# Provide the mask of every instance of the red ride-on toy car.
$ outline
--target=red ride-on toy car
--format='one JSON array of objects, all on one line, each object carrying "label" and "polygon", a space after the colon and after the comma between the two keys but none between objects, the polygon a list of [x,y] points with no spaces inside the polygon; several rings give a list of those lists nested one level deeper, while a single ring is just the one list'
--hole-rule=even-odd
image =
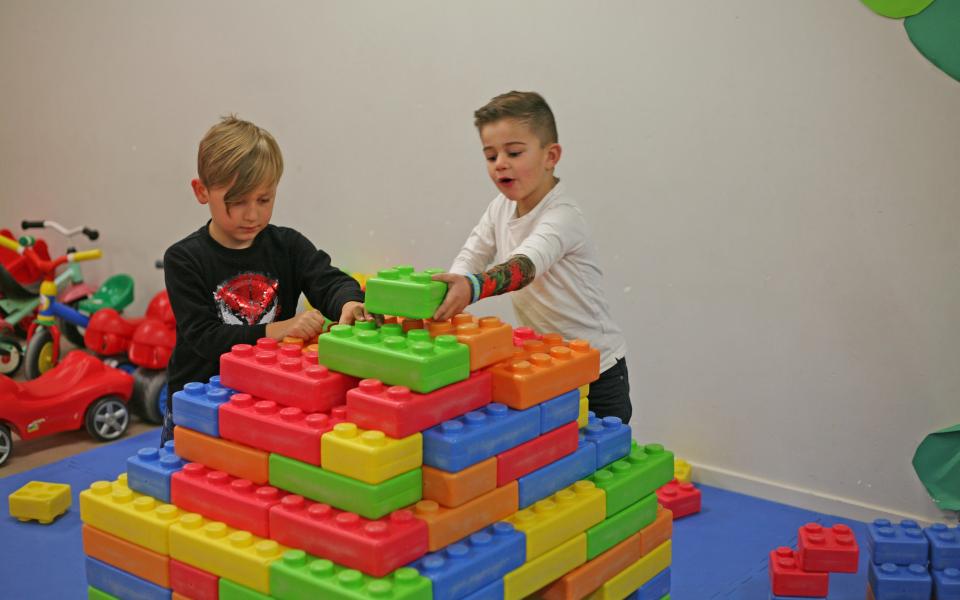
[{"label": "red ride-on toy car", "polygon": [[26,382],[18,382],[0,375],[0,465],[5,463],[13,450],[12,428],[24,441],[61,432],[79,429],[85,426],[90,435],[98,441],[112,441],[122,436],[130,425],[127,407],[133,388],[133,376],[108,366],[99,359],[82,351],[72,351],[57,365],[37,379]]}]

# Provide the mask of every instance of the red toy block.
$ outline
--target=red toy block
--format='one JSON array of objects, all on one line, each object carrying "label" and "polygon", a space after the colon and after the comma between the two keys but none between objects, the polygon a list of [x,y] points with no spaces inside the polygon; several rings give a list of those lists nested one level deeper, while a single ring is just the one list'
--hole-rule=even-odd
[{"label": "red toy block", "polygon": [[175,592],[194,600],[219,600],[219,577],[190,565],[170,558],[170,588]]},{"label": "red toy block", "polygon": [[579,428],[577,422],[574,421],[497,455],[497,486],[499,487],[530,473],[576,451],[578,447]]},{"label": "red toy block", "polygon": [[808,523],[799,529],[798,555],[801,568],[806,571],[818,572],[857,573],[859,560],[859,550],[854,533],[847,525],[837,524],[829,528],[825,528],[816,523]]},{"label": "red toy block", "polygon": [[281,544],[297,548],[376,577],[382,577],[425,554],[428,548],[428,528],[426,523],[414,517],[410,510],[398,510],[378,520],[368,520],[356,514],[337,510],[326,504],[312,502],[294,494],[286,497],[270,510],[270,526],[272,538]]},{"label": "red toy block", "polygon": [[[524,358],[515,353],[513,357],[490,368],[493,378],[493,400],[518,410],[526,409],[595,380],[599,377],[600,352],[584,340],[573,340],[567,346],[557,345],[550,347],[547,352],[534,352]],[[548,344],[542,341],[526,342],[523,351],[526,355],[527,346],[535,347]]]},{"label": "red toy block", "polygon": [[246,445],[299,460],[320,467],[321,446],[320,437],[346,418],[346,406],[335,407],[328,413],[305,413],[299,408],[281,406],[272,401],[259,400],[248,394],[234,394],[227,403],[221,404],[219,408],[219,433],[222,438],[242,443]]},{"label": "red toy block", "polygon": [[797,553],[789,547],[780,547],[770,552],[769,561],[769,569],[772,593],[779,596],[806,597],[822,598],[827,596],[829,581],[827,573],[804,572],[799,566]]},{"label": "red toy block", "polygon": [[513,342],[515,346],[522,347],[524,342],[528,340],[533,340],[540,339],[541,336],[534,330],[532,328],[523,326],[515,328],[513,332]]},{"label": "red toy block", "polygon": [[220,361],[221,385],[287,406],[297,407],[306,412],[324,412],[344,403],[346,391],[356,386],[359,379],[331,371],[319,364],[315,353],[301,351],[294,345],[279,346],[278,342],[270,338],[261,338],[255,347],[247,344],[234,345],[230,352],[222,355]]},{"label": "red toy block", "polygon": [[367,379],[360,382],[359,386],[346,393],[347,403],[346,419],[361,428],[381,431],[390,437],[400,439],[425,430],[442,422],[480,408],[491,402],[491,376],[489,372],[473,372],[468,379],[438,389],[426,394],[415,393],[402,386],[387,387],[377,379]]},{"label": "red toy block", "polygon": [[701,492],[690,483],[678,483],[675,478],[674,480],[658,489],[656,493],[660,505],[672,512],[674,520],[700,512],[701,508]]},{"label": "red toy block", "polygon": [[185,511],[198,513],[214,521],[221,521],[232,527],[266,538],[270,538],[269,521],[269,509],[280,501],[285,493],[271,486],[258,486],[248,480],[235,478],[224,472],[211,470],[198,463],[190,463],[171,476],[171,502]]}]

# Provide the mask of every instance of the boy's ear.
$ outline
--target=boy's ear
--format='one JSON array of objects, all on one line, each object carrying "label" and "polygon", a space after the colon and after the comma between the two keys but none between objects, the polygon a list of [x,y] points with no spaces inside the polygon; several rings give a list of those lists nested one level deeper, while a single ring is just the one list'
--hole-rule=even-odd
[{"label": "boy's ear", "polygon": [[209,201],[209,192],[205,185],[197,178],[191,180],[191,186],[196,198],[200,204],[207,204]]},{"label": "boy's ear", "polygon": [[560,160],[562,153],[562,148],[559,143],[552,143],[547,147],[546,156],[547,167],[553,169]]}]

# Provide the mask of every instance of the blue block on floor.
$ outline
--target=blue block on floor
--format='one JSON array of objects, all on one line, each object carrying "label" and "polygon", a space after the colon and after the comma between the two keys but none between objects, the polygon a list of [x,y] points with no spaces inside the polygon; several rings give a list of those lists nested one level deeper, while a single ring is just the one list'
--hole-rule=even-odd
[{"label": "blue block on floor", "polygon": [[524,564],[526,557],[526,546],[525,535],[514,528],[510,523],[498,522],[434,553],[427,554],[410,565],[432,581],[433,600],[456,600],[478,591],[495,581],[503,579],[504,575]]},{"label": "blue block on floor", "polygon": [[479,590],[463,598],[463,600],[504,600],[504,590],[503,579],[499,579]]},{"label": "blue block on floor", "polygon": [[166,503],[170,503],[170,480],[173,473],[182,469],[185,463],[181,458],[176,455],[173,441],[168,441],[162,449],[153,447],[140,449],[137,454],[127,459],[127,479],[128,487],[137,492],[153,497]]},{"label": "blue block on floor", "polygon": [[86,571],[87,581],[89,585],[118,598],[125,600],[171,600],[171,590],[164,588],[93,558],[86,557]]},{"label": "blue block on floor", "polygon": [[938,600],[960,600],[960,570],[953,568],[948,568],[944,570],[938,570],[932,571],[935,591],[934,597]]},{"label": "blue block on floor", "polygon": [[500,403],[492,403],[479,410],[469,412],[462,416],[442,423],[423,432],[423,464],[451,472],[457,472],[538,436],[540,428],[540,407],[536,406],[522,411],[513,410]]},{"label": "blue block on floor", "polygon": [[874,564],[893,563],[899,565],[910,565],[915,564],[926,565],[929,557],[929,542],[923,531],[914,520],[904,520],[897,524],[892,524],[888,519],[876,519],[868,527],[867,543]]},{"label": "blue block on floor", "polygon": [[175,425],[182,426],[215,437],[219,437],[219,406],[229,400],[232,390],[219,385],[219,377],[216,382],[206,384],[195,382],[189,383],[180,391],[173,395],[173,417]]},{"label": "blue block on floor", "polygon": [[923,530],[929,543],[931,569],[940,570],[951,568],[960,569],[960,527],[951,528],[941,523],[937,523]]},{"label": "blue block on floor", "polygon": [[652,578],[634,593],[636,600],[657,600],[670,593],[671,585],[670,587],[671,573],[670,568],[668,567]]},{"label": "blue block on floor", "polygon": [[587,442],[581,434],[579,446],[575,452],[562,458],[518,479],[519,508],[523,509],[571,485],[578,480],[584,479],[596,471],[596,457],[597,449],[595,444]]},{"label": "blue block on floor", "polygon": [[890,563],[879,564],[871,563],[869,567],[868,581],[877,600],[929,600],[932,593],[932,579],[925,565],[916,564],[907,566],[897,565]]},{"label": "blue block on floor", "polygon": [[540,404],[541,418],[541,435],[568,423],[576,421],[579,415],[580,394],[578,389],[573,390],[546,401]]},{"label": "blue block on floor", "polygon": [[632,437],[631,428],[623,423],[618,417],[609,416],[598,420],[591,411],[587,427],[583,430],[586,440],[597,446],[597,470],[624,457],[630,452]]}]

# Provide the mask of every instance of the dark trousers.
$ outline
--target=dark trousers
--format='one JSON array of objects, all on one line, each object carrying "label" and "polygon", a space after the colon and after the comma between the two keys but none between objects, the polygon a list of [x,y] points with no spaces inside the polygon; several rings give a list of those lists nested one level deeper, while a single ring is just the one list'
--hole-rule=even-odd
[{"label": "dark trousers", "polygon": [[163,418],[163,422],[160,441],[160,448],[168,441],[173,440],[173,436],[174,424],[172,410],[173,394],[169,393],[167,400],[165,413]]},{"label": "dark trousers", "polygon": [[589,391],[589,409],[595,413],[598,418],[609,416],[619,417],[623,423],[629,423],[632,413],[628,372],[625,358],[620,358],[615,365],[601,373],[598,380],[590,384]]}]

